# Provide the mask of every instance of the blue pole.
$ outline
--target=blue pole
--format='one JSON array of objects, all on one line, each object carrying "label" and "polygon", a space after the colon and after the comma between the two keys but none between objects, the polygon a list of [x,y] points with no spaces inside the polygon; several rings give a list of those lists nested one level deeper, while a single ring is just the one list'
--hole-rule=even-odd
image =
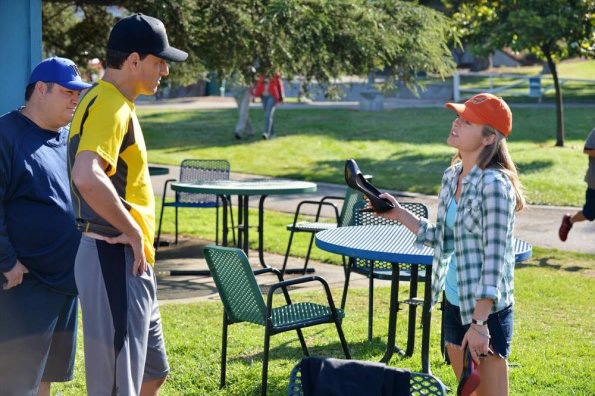
[{"label": "blue pole", "polygon": [[0,97],[0,115],[17,108],[24,103],[24,93],[28,80],[30,72],[41,60],[42,38],[42,9],[41,0],[0,0],[0,86],[2,90]]}]

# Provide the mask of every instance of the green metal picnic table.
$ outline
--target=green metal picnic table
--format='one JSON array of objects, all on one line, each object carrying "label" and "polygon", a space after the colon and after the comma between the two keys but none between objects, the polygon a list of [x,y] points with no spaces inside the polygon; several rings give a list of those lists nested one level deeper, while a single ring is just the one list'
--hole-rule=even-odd
[{"label": "green metal picnic table", "polygon": [[[249,222],[248,218],[249,197],[254,196],[260,196],[258,208],[258,223],[257,230],[259,234],[258,250],[260,263],[263,268],[269,268],[264,259],[264,203],[267,196],[272,195],[290,195],[316,192],[317,188],[316,183],[283,179],[270,179],[251,178],[236,180],[221,180],[198,183],[172,183],[171,186],[174,191],[178,192],[201,193],[218,195],[223,203],[223,235],[222,242],[224,246],[228,246],[228,235],[229,229],[227,221],[227,206],[228,196],[238,195],[238,237],[237,246],[242,249],[248,256],[249,238]],[[193,271],[192,274],[201,274],[200,271]]]}]

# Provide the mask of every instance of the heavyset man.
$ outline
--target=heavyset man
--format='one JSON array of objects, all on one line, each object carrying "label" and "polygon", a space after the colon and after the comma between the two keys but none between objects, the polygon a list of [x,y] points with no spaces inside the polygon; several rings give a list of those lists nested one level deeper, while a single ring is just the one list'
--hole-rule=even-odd
[{"label": "heavyset man", "polygon": [[69,140],[69,163],[73,185],[72,193],[78,228],[83,232],[75,264],[75,274],[83,315],[87,391],[89,395],[155,395],[169,372],[156,294],[155,276],[152,267],[154,260],[154,198],[148,171],[146,150],[143,136],[135,111],[134,101],[140,94],[149,95],[155,94],[161,78],[169,74],[167,61],[184,61],[188,54],[169,46],[164,24],[159,20],[139,13],[122,19],[113,27],[108,41],[105,76],[83,98],[73,118]]},{"label": "heavyset man", "polygon": [[0,283],[2,287],[0,291],[0,394],[11,396],[36,395],[49,395],[51,383],[72,380],[76,344],[77,302],[73,268],[80,237],[75,225],[66,163],[68,130],[64,128],[70,121],[79,100],[79,92],[91,86],[82,82],[76,65],[71,60],[54,57],[42,61],[32,72],[25,94],[25,106],[0,117]]}]

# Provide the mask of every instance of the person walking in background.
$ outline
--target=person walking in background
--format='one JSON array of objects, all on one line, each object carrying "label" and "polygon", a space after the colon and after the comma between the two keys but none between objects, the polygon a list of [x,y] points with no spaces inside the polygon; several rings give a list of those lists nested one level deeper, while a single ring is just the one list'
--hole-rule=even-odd
[{"label": "person walking in background", "polygon": [[64,382],[72,379],[75,359],[78,302],[74,276],[74,263],[81,235],[76,227],[72,206],[67,166],[67,147],[68,129],[64,127],[70,122],[79,100],[79,93],[92,85],[82,82],[77,66],[70,60],[53,56],[43,61],[32,71],[25,93],[25,106],[0,117],[0,287],[0,391],[0,395],[13,396],[33,395],[50,396],[51,382]]},{"label": "person walking in background", "polygon": [[268,78],[261,76],[252,89],[252,96],[261,98],[263,108],[265,112],[265,122],[264,131],[262,135],[263,139],[270,139],[275,137],[276,135],[274,127],[274,116],[275,106],[279,103],[283,103],[284,99],[284,92],[282,80],[279,75],[275,75],[275,76]]},{"label": "person walking in background", "polygon": [[572,216],[568,213],[564,215],[558,232],[560,240],[565,241],[567,240],[568,234],[574,223],[581,222],[587,220],[591,221],[595,220],[595,127],[590,133],[586,140],[583,152],[589,157],[589,161],[585,179],[587,183],[586,200],[582,210],[579,211]]},{"label": "person walking in background", "polygon": [[184,61],[188,54],[169,45],[164,24],[155,18],[138,13],[119,20],[111,30],[107,44],[106,71],[103,77],[83,98],[74,116],[69,137],[69,166],[71,170],[72,192],[78,227],[83,233],[75,263],[75,275],[83,317],[86,381],[88,395],[156,395],[169,371],[156,292],[156,280],[153,268],[155,251],[153,246],[155,225],[154,195],[149,175],[145,142],[135,110],[134,100],[140,95],[154,95],[162,77],[169,75],[168,61]]},{"label": "person walking in background", "polygon": [[436,304],[444,290],[446,298],[444,312],[444,338],[455,375],[460,381],[463,367],[463,348],[468,347],[472,357],[479,365],[481,382],[477,391],[478,396],[508,394],[508,359],[513,332],[514,273],[513,231],[516,211],[520,211],[526,203],[516,169],[507,149],[506,140],[512,130],[512,113],[504,100],[491,94],[483,93],[474,96],[463,104],[448,103],[447,107],[454,109],[458,114],[450,129],[446,143],[457,150],[450,167],[444,172],[440,189],[437,221],[434,225],[424,218],[419,218],[400,206],[394,197],[386,193],[379,196],[391,200],[396,208],[380,215],[399,221],[417,236],[416,243],[434,247],[432,270],[432,305]]},{"label": "person walking in background", "polygon": [[251,136],[254,134],[253,129],[249,115],[249,108],[252,97],[250,87],[240,86],[233,87],[233,95],[238,107],[238,121],[235,128],[234,136],[238,140],[245,136]]}]

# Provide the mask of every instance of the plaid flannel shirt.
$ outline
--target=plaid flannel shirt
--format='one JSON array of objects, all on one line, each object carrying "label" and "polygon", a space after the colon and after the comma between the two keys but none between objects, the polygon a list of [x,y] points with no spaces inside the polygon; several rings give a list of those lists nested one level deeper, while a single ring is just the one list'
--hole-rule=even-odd
[{"label": "plaid flannel shirt", "polygon": [[476,166],[471,171],[463,180],[454,227],[454,244],[445,240],[445,221],[448,204],[456,191],[458,178],[463,165],[459,163],[446,170],[442,179],[436,225],[422,218],[416,240],[416,244],[423,244],[435,248],[432,269],[432,306],[438,301],[445,285],[446,275],[453,247],[456,261],[461,319],[463,324],[470,324],[477,300],[487,298],[494,300],[492,313],[500,310],[514,303],[513,292],[514,257],[513,246],[513,230],[515,217],[514,213],[516,201],[512,184],[503,172],[493,169],[483,170]]}]

